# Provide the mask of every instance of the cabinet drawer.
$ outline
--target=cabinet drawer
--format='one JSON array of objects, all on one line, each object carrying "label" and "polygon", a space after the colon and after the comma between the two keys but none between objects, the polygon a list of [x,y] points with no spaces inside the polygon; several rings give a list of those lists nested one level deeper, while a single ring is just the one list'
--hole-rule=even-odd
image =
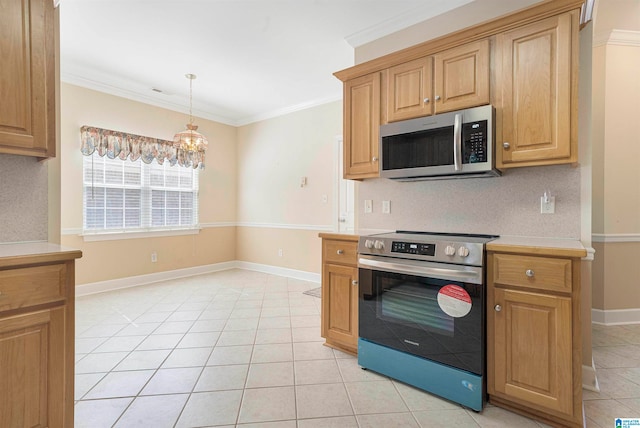
[{"label": "cabinet drawer", "polygon": [[56,264],[51,265],[6,270],[0,271],[0,311],[4,311],[36,305],[65,299],[65,288],[66,264]]},{"label": "cabinet drawer", "polygon": [[556,291],[571,292],[572,286],[572,262],[568,259],[526,256],[503,254],[494,254],[493,259],[493,282],[506,285]]},{"label": "cabinet drawer", "polygon": [[353,242],[337,240],[323,240],[323,253],[324,261],[328,262],[352,265],[357,265],[357,242]]}]

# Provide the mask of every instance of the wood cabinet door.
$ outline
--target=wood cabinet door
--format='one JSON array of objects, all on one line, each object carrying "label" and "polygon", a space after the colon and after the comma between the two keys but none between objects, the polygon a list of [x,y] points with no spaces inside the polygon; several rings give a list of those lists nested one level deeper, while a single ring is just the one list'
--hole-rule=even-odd
[{"label": "wood cabinet door", "polygon": [[575,11],[542,20],[498,35],[496,40],[498,62],[496,84],[501,90],[501,125],[497,138],[497,167],[538,165],[577,162],[577,136],[576,131],[577,109],[577,15]]},{"label": "wood cabinet door", "polygon": [[64,307],[0,319],[0,378],[2,382],[0,389],[0,427],[63,427],[64,411],[65,378],[64,361],[65,354],[64,333]]},{"label": "wood cabinet door", "polygon": [[391,122],[429,115],[433,114],[432,80],[432,57],[425,57],[405,63],[389,68],[387,75],[387,87],[388,91],[387,100],[387,121]]},{"label": "wood cabinet door", "polygon": [[440,113],[488,104],[490,100],[490,80],[489,39],[482,40],[447,50],[434,56],[435,112]]},{"label": "wood cabinet door", "polygon": [[335,341],[350,348],[357,349],[358,329],[358,301],[357,268],[353,267],[330,264],[325,264],[323,268],[322,301],[322,335],[329,341]]},{"label": "wood cabinet door", "polygon": [[49,0],[0,0],[0,55],[2,62],[0,69],[0,153],[9,153],[42,157],[55,156],[55,79],[54,60],[55,46],[53,1]]},{"label": "wood cabinet door", "polygon": [[353,179],[379,177],[379,136],[380,114],[380,73],[373,73],[368,75],[345,82],[344,87],[344,178]]},{"label": "wood cabinet door", "polygon": [[567,297],[561,297],[499,288],[495,288],[490,303],[488,321],[488,347],[492,348],[488,355],[493,356],[493,360],[488,360],[488,393],[497,395],[572,416],[573,412],[572,330],[571,299]]}]

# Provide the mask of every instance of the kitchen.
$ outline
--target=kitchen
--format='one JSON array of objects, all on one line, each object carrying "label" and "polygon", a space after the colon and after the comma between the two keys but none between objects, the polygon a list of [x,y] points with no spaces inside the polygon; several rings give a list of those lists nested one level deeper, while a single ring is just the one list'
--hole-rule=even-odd
[{"label": "kitchen", "polygon": [[[316,233],[330,228],[317,226],[331,223],[331,206],[322,204],[321,195],[333,186],[333,177],[320,173],[333,163],[331,146],[325,143],[341,133],[341,105],[338,101],[303,112],[235,128],[203,120],[199,124],[204,134],[226,136],[211,145],[213,157],[202,174],[206,183],[208,173],[216,176],[216,183],[200,192],[211,191],[211,200],[225,201],[205,210],[200,222],[207,226],[197,238],[172,238],[167,242],[133,240],[123,243],[135,253],[126,259],[118,258],[119,274],[126,277],[240,260],[258,265],[277,266],[287,273],[308,272],[319,276],[321,252]],[[361,182],[358,186],[358,208],[368,199],[374,202],[372,214],[358,214],[359,227],[366,229],[388,229],[391,223],[413,230],[439,230],[460,231],[458,225],[464,224],[465,232],[488,232],[507,235],[581,238],[590,216],[581,209],[588,197],[575,198],[581,191],[581,180],[587,179],[589,162],[581,160],[579,168],[560,166],[521,169],[499,178],[461,182],[395,183],[379,179]],[[66,146],[66,141],[77,141],[77,130],[89,117],[103,117],[104,126],[115,122],[114,128],[128,130],[135,124],[137,133],[170,135],[182,126],[185,116],[153,108],[132,106],[126,101],[72,85],[62,83],[63,111],[83,108],[84,112],[62,117],[61,133],[64,143],[59,160],[62,164],[61,215],[56,213],[55,185],[49,190],[51,217],[61,216],[62,244],[83,250],[84,256],[77,265],[76,284],[94,284],[119,278],[109,273],[114,261],[109,255],[111,241],[86,243],[77,235],[81,224],[81,195],[78,186],[80,172],[72,166],[82,159],[75,143]],[[17,178],[22,185],[3,189],[13,199],[15,193],[31,195],[30,186],[41,193],[47,182],[46,174],[55,174],[52,167],[44,168],[42,163],[29,163],[21,159],[3,157],[2,172],[11,170],[13,181]],[[302,209],[290,210],[273,207],[272,186],[251,172],[251,167],[259,168],[265,156],[274,156],[281,165],[288,164],[297,166],[274,176],[274,182],[282,184],[288,205],[299,204]],[[3,207],[2,214],[9,230],[23,230],[23,239],[3,238],[2,241],[31,240],[43,239],[42,224],[47,222],[47,213],[19,205],[19,210],[34,212],[36,226],[23,223],[10,207]],[[312,127],[323,134],[312,137],[313,150],[297,152],[279,142],[278,130],[290,128],[293,140],[310,138],[304,131]],[[556,214],[546,217],[539,214],[539,199],[546,189],[557,198]],[[131,124],[105,114],[118,109],[129,113]],[[177,259],[167,256],[172,250],[203,259]],[[379,203],[390,199],[392,206],[390,215],[382,214]],[[232,242],[235,234],[235,245],[211,248],[206,242]],[[469,230],[466,222],[471,216],[480,223],[477,230]],[[154,123],[152,118],[141,130],[139,123],[162,114],[164,123]],[[158,247],[158,261],[155,266],[148,261],[148,255]],[[300,176],[309,176],[309,184],[305,189],[299,186]],[[461,196],[442,204],[442,193]],[[629,233],[629,230],[601,229],[602,233]],[[603,309],[628,309],[624,306],[599,305]],[[370,49],[384,53],[404,47]],[[609,213],[611,208],[594,204],[594,208]],[[57,226],[48,229],[54,243]],[[287,228],[268,227],[284,224],[296,226]],[[424,203],[415,206],[416,193]],[[319,116],[327,126],[317,127]],[[420,42],[407,37],[407,45]],[[308,252],[296,251],[299,247],[310,248]],[[474,211],[465,210],[471,200]],[[579,154],[588,156],[588,150],[581,150]],[[243,168],[234,166],[241,159]],[[457,217],[446,216],[455,211]],[[237,140],[237,151],[232,147]]]}]

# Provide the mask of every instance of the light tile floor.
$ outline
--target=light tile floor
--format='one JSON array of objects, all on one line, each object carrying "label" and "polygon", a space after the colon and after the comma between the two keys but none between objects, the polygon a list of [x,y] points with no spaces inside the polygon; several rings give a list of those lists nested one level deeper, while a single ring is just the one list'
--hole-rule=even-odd
[{"label": "light tile floor", "polygon": [[[338,427],[539,427],[544,425],[490,405],[480,414],[372,372],[361,370],[354,357],[324,346],[320,333],[320,299],[301,293],[319,284],[244,270],[232,270],[77,298],[76,307],[76,350],[75,427],[252,427],[257,426],[289,428]],[[640,416],[640,326],[607,328],[594,327],[594,350],[602,392],[598,394],[585,391],[585,405],[589,427],[612,427],[613,417]]]}]

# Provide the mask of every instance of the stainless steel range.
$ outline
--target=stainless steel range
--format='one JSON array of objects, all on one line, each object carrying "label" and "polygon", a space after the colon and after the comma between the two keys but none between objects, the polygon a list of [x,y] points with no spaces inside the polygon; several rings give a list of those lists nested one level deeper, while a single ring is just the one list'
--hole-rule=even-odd
[{"label": "stainless steel range", "polygon": [[359,365],[428,391],[478,411],[482,410],[485,400],[486,391],[484,375],[485,371],[485,244],[498,236],[399,231],[394,233],[365,236],[360,238],[358,251],[359,285],[359,327],[358,360]]}]

